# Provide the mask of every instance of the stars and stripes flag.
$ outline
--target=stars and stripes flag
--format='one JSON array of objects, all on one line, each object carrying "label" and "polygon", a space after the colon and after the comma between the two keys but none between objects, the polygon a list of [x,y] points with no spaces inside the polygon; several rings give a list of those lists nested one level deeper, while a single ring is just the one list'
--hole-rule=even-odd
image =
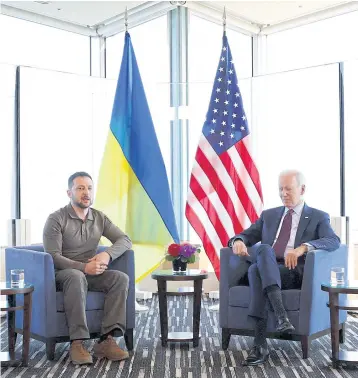
[{"label": "stars and stripes flag", "polygon": [[227,246],[229,238],[239,233],[257,220],[261,213],[263,205],[263,199],[260,181],[259,173],[251,155],[249,143],[250,134],[241,96],[234,64],[227,38],[224,31],[222,48],[208,111],[200,138],[191,175],[186,206],[186,217],[202,241],[203,247],[211,262],[218,279],[220,278],[220,264],[219,259],[220,249]]}]

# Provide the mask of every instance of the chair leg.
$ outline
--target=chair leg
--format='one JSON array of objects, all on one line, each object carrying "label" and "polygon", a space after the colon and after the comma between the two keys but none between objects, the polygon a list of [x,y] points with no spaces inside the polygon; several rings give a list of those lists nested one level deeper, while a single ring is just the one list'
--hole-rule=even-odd
[{"label": "chair leg", "polygon": [[46,351],[47,359],[49,360],[53,360],[54,358],[56,343],[54,340],[50,339],[49,338],[46,342]]},{"label": "chair leg", "polygon": [[345,323],[342,323],[342,327],[339,331],[339,343],[341,343],[341,344],[345,343],[345,327],[346,327]]},{"label": "chair leg", "polygon": [[222,349],[226,351],[229,345],[231,335],[230,333],[230,329],[228,328],[222,328]]},{"label": "chair leg", "polygon": [[124,335],[126,346],[128,351],[132,351],[133,349],[133,329],[127,329]]},{"label": "chair leg", "polygon": [[302,349],[303,359],[307,359],[309,354],[310,341],[309,336],[301,336],[301,345]]}]

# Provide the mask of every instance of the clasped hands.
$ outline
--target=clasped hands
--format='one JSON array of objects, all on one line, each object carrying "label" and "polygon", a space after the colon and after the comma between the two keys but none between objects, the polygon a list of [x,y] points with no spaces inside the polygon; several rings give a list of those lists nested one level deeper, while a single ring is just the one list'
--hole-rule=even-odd
[{"label": "clasped hands", "polygon": [[[307,253],[308,248],[306,245],[302,245],[294,249],[289,250],[286,254],[285,257],[285,265],[289,270],[294,269],[297,265],[298,257],[302,256],[306,251]],[[246,245],[240,240],[236,240],[233,244],[232,249],[234,254],[241,256],[249,256]]]},{"label": "clasped hands", "polygon": [[102,252],[97,254],[93,257],[89,259],[85,267],[85,273],[91,275],[99,275],[103,273],[108,267],[108,266],[110,259],[110,255],[106,252]]}]

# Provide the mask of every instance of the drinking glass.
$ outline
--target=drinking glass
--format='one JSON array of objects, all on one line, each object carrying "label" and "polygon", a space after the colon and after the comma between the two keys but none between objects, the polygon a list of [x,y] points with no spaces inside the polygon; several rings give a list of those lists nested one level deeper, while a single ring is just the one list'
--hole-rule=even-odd
[{"label": "drinking glass", "polygon": [[14,269],[12,270],[11,271],[11,286],[14,287],[24,287],[24,270],[22,269]]},{"label": "drinking glass", "polygon": [[331,285],[341,285],[345,283],[344,272],[344,268],[342,267],[332,267],[331,270],[331,279],[330,281]]}]

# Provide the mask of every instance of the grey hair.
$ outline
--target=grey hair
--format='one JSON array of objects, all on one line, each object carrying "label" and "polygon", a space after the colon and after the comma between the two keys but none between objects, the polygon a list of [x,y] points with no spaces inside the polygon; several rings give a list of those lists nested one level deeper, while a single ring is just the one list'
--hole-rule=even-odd
[{"label": "grey hair", "polygon": [[295,175],[298,185],[299,186],[305,185],[306,183],[305,177],[302,172],[301,172],[297,170],[289,169],[291,170],[286,170],[282,171],[279,175],[279,178],[286,175]]}]

